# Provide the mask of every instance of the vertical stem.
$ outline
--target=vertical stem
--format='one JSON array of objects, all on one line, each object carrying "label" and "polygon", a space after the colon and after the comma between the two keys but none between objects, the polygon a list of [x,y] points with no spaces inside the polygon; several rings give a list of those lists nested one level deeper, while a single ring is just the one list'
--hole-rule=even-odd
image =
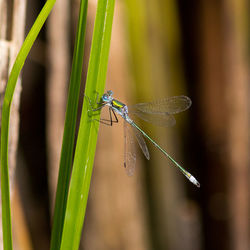
[{"label": "vertical stem", "polygon": [[[69,191],[62,238],[61,249],[65,250],[72,249],[78,249],[80,241],[81,231],[83,225],[89,190],[96,146],[99,124],[92,122],[88,115],[88,102],[85,97],[83,105],[79,131],[78,136],[71,180]],[[88,71],[85,91],[85,95],[92,100],[95,100],[96,92],[100,94],[103,93],[105,85],[108,60],[112,26],[115,1],[113,0],[99,0],[98,3],[91,51]]]},{"label": "vertical stem", "polygon": [[2,205],[2,217],[3,237],[3,241],[4,249],[12,249],[12,243],[11,220],[10,201],[9,180],[8,157],[8,149],[9,129],[9,125],[10,109],[18,76],[21,70],[29,52],[40,30],[48,16],[56,0],[48,0],[45,4],[42,10],[36,20],[23,44],[17,57],[11,72],[6,89],[4,98],[3,102],[2,115],[1,140],[1,183]]}]

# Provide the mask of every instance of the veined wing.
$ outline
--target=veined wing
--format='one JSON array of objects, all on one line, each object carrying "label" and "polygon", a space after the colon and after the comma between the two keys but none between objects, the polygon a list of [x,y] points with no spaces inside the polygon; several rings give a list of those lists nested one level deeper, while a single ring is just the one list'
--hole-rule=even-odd
[{"label": "veined wing", "polygon": [[173,115],[166,113],[146,113],[136,109],[131,112],[137,116],[141,119],[147,122],[157,126],[163,126],[161,127],[170,126],[174,126],[176,122],[176,121]]},{"label": "veined wing", "polygon": [[148,160],[150,159],[150,155],[145,141],[142,134],[134,127],[133,126],[133,130],[136,137],[138,143],[144,155],[147,159]]},{"label": "veined wing", "polygon": [[124,120],[124,166],[128,176],[132,176],[134,173],[135,168],[136,164],[136,150],[135,146],[134,135],[135,135],[137,141],[143,153],[148,160],[150,159],[150,155],[145,141],[142,135],[136,128],[132,127]]},{"label": "veined wing", "polygon": [[151,102],[145,103],[139,103],[133,106],[140,111],[145,113],[156,114],[164,113],[169,115],[172,114],[176,114],[178,113],[186,110],[191,106],[192,102],[190,98],[186,96],[182,95],[180,96],[176,96],[162,99]]},{"label": "veined wing", "polygon": [[134,140],[133,135],[131,132],[131,128],[130,128],[128,123],[124,120],[124,167],[128,176],[132,176],[134,174],[136,162],[136,155],[135,144]]}]

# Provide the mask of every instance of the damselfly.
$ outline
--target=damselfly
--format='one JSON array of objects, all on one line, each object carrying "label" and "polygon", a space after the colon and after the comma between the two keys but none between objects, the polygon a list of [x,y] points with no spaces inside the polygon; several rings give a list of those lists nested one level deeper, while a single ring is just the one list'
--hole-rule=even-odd
[{"label": "damselfly", "polygon": [[[145,156],[148,160],[150,157],[149,152],[146,144],[143,138],[143,135],[145,137],[169,159],[173,162],[176,167],[187,177],[189,181],[196,185],[197,187],[201,187],[199,183],[194,176],[193,176],[176,162],[172,157],[149,136],[130,118],[129,113],[132,113],[136,115],[140,118],[146,121],[159,126],[170,126],[175,124],[175,119],[173,115],[186,110],[191,106],[191,99],[186,96],[176,96],[159,100],[154,102],[144,103],[139,103],[133,106],[130,112],[128,110],[128,106],[121,102],[113,98],[113,92],[110,90],[101,96],[101,101],[96,109],[92,107],[92,111],[96,111],[101,109],[106,106],[109,107],[110,120],[106,120],[102,119],[101,122],[112,126],[113,123],[117,123],[118,121],[116,114],[120,115],[124,119],[125,131],[124,129],[125,137],[125,142],[124,167],[126,168],[128,175],[132,175],[134,171],[136,159],[135,153],[128,150],[128,145],[133,145],[133,140],[128,131],[127,124],[130,124],[134,130],[137,141]],[[113,113],[115,120],[111,117]],[[90,105],[91,103],[89,99]]]}]

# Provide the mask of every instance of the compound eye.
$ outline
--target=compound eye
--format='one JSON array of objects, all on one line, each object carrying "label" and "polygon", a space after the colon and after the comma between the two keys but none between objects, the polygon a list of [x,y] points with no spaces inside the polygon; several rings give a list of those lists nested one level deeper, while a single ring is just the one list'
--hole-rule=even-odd
[{"label": "compound eye", "polygon": [[105,93],[102,97],[102,100],[106,102],[109,100],[109,96],[106,94]]}]

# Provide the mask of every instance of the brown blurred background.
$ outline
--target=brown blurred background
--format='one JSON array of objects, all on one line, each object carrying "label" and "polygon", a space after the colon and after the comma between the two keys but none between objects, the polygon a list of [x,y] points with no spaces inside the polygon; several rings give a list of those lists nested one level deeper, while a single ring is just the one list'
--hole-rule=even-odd
[{"label": "brown blurred background", "polygon": [[[195,176],[201,184],[201,188],[197,189],[155,148],[148,143],[151,156],[150,161],[145,160],[139,149],[137,156],[137,168],[134,177],[126,176],[123,166],[123,121],[111,128],[101,124],[89,199],[81,244],[81,249],[96,250],[250,250],[249,233],[250,218],[249,211],[249,79],[249,16],[250,6],[248,0],[201,1],[167,0],[117,0],[113,26],[106,90],[112,89],[116,98],[128,104],[150,101],[174,95],[188,95],[193,103],[189,110],[176,116],[177,123],[175,127],[165,128],[158,128],[139,121],[140,126],[185,168]],[[19,142],[16,157],[11,167],[16,172],[12,198],[13,212],[13,226],[15,249],[49,249],[52,214],[59,162],[68,85],[79,6],[79,1],[57,0],[54,10],[34,45],[22,71],[22,90],[20,102]],[[87,68],[97,1],[89,0],[88,18],[83,75],[82,99]],[[22,10],[22,17],[26,22],[26,35],[43,5],[45,1],[27,0],[26,13]],[[6,6],[8,16],[1,15],[0,20],[11,20],[13,6],[25,4],[25,1],[15,0],[10,1],[0,0],[0,6]],[[3,40],[10,41],[14,40],[5,29],[1,34],[1,53],[4,53]],[[6,74],[1,74],[1,80],[6,79]]]}]

